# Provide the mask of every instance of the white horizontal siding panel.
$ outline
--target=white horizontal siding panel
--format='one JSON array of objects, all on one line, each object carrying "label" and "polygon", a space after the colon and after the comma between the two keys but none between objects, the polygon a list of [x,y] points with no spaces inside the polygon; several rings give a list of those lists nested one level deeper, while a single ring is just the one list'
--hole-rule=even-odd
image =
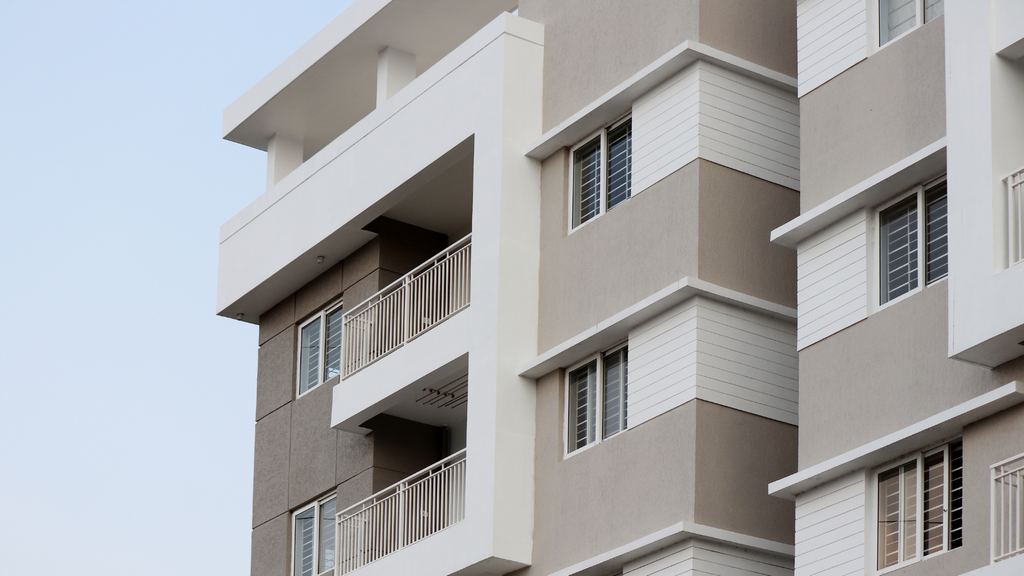
[{"label": "white horizontal siding panel", "polygon": [[867,13],[865,0],[797,0],[798,96],[801,97],[867,57]]},{"label": "white horizontal siding panel", "polygon": [[636,426],[695,398],[699,398],[789,423],[796,423],[798,402],[796,335],[795,326],[782,320],[696,296],[635,327],[629,334],[630,361],[627,368],[629,385],[629,427]]},{"label": "white horizontal siding panel", "polygon": [[796,543],[795,576],[847,576],[851,566],[857,573],[864,570],[865,538],[865,500],[866,476],[863,471],[858,471],[832,481],[798,496],[796,506]]},{"label": "white horizontal siding panel", "polygon": [[721,576],[791,576],[793,572],[789,561],[746,549],[738,548],[724,544],[692,539],[677,543],[625,564],[623,571],[623,576],[694,576],[698,575]]},{"label": "white horizontal siding panel", "polygon": [[637,194],[700,157],[784,186],[799,190],[799,104],[793,94],[703,61],[697,61],[633,102],[633,193]]},{"label": "white horizontal siding panel", "polygon": [[860,211],[835,223],[800,243],[797,252],[798,348],[802,349],[867,317],[867,283],[868,279],[867,256],[868,223],[866,211]]}]

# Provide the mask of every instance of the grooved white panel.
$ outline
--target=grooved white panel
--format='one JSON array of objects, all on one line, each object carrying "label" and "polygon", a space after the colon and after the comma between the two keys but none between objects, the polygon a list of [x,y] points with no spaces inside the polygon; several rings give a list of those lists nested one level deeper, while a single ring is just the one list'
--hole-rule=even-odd
[{"label": "grooved white panel", "polygon": [[633,427],[664,413],[694,398],[698,398],[792,424],[797,424],[798,390],[797,383],[798,371],[795,328],[791,323],[704,298],[695,297],[636,327],[629,332],[628,397],[628,426]]},{"label": "grooved white panel", "polygon": [[761,576],[793,576],[792,561],[740,548],[699,540],[685,540],[628,563],[623,568],[623,576],[689,576],[693,575],[726,576],[756,575]]},{"label": "grooved white panel", "polygon": [[866,475],[862,470],[824,484],[798,496],[796,505],[795,576],[844,576],[863,573],[865,564]]},{"label": "grooved white panel", "polygon": [[797,10],[798,86],[798,97],[803,96],[867,57],[867,6],[865,0],[798,0]]},{"label": "grooved white panel", "polygon": [[697,61],[636,100],[633,105],[633,193],[637,194],[699,157],[799,191],[799,105],[793,94],[703,61]]},{"label": "grooved white panel", "polygon": [[868,223],[866,211],[859,211],[813,235],[798,245],[798,348],[802,349],[866,318],[868,293],[867,288],[867,249]]}]

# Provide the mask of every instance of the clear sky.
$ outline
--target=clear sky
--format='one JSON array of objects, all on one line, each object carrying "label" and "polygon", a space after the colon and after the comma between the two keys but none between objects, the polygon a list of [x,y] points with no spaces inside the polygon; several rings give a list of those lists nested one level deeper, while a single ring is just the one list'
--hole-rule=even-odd
[{"label": "clear sky", "polygon": [[218,226],[261,194],[265,186],[265,153],[221,140],[221,111],[350,4],[350,0],[270,1],[111,1],[75,2],[0,0],[0,575],[249,575],[257,332],[255,326],[214,316]]}]

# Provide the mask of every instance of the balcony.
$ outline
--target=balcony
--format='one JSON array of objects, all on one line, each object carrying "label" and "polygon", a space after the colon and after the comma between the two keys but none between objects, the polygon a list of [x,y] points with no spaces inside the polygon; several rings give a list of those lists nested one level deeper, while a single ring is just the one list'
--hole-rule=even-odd
[{"label": "balcony", "polygon": [[1024,455],[1020,455],[992,466],[992,533],[991,537],[992,549],[992,562],[998,562],[1019,555],[1024,551],[1024,488]]},{"label": "balcony", "polygon": [[470,261],[471,237],[468,235],[372,296],[344,315],[342,379],[345,379],[410,342],[446,320],[468,306],[470,302]]},{"label": "balcony", "polygon": [[464,449],[339,513],[337,517],[337,562],[339,576],[355,570],[404,548],[464,520],[466,511],[466,450]]}]

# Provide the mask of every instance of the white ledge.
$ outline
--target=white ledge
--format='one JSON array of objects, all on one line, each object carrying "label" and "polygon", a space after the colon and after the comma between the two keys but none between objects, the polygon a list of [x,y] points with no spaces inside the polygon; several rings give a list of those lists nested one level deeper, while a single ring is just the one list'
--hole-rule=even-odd
[{"label": "white ledge", "polygon": [[708,62],[795,94],[797,83],[794,78],[691,40],[686,40],[546,133],[528,147],[525,153],[530,158],[543,160],[562,147],[571,146],[601,127],[613,121],[631,108],[633,101],[697,60]]},{"label": "white ledge", "polygon": [[780,497],[790,499],[817,486],[851,472],[880,465],[900,456],[920,449],[960,432],[964,426],[992,415],[1024,401],[1024,382],[1014,381],[914,424],[787,477],[769,484],[769,494]]},{"label": "white ledge", "polygon": [[621,568],[624,564],[681,541],[692,538],[710,541],[789,558],[794,558],[794,546],[709,526],[683,521],[619,547],[608,551],[553,573],[549,576],[603,576]]},{"label": "white ledge", "polygon": [[770,241],[783,246],[795,249],[799,242],[809,237],[816,232],[852,213],[866,207],[871,207],[881,203],[890,197],[944,171],[946,164],[946,138],[943,137],[817,206],[773,231]]},{"label": "white ledge", "polygon": [[553,347],[531,360],[520,365],[519,376],[537,378],[558,368],[566,366],[585,356],[622,340],[628,333],[629,329],[646,321],[690,298],[699,295],[788,321],[795,321],[796,310],[694,278],[684,277],[663,289]]}]

